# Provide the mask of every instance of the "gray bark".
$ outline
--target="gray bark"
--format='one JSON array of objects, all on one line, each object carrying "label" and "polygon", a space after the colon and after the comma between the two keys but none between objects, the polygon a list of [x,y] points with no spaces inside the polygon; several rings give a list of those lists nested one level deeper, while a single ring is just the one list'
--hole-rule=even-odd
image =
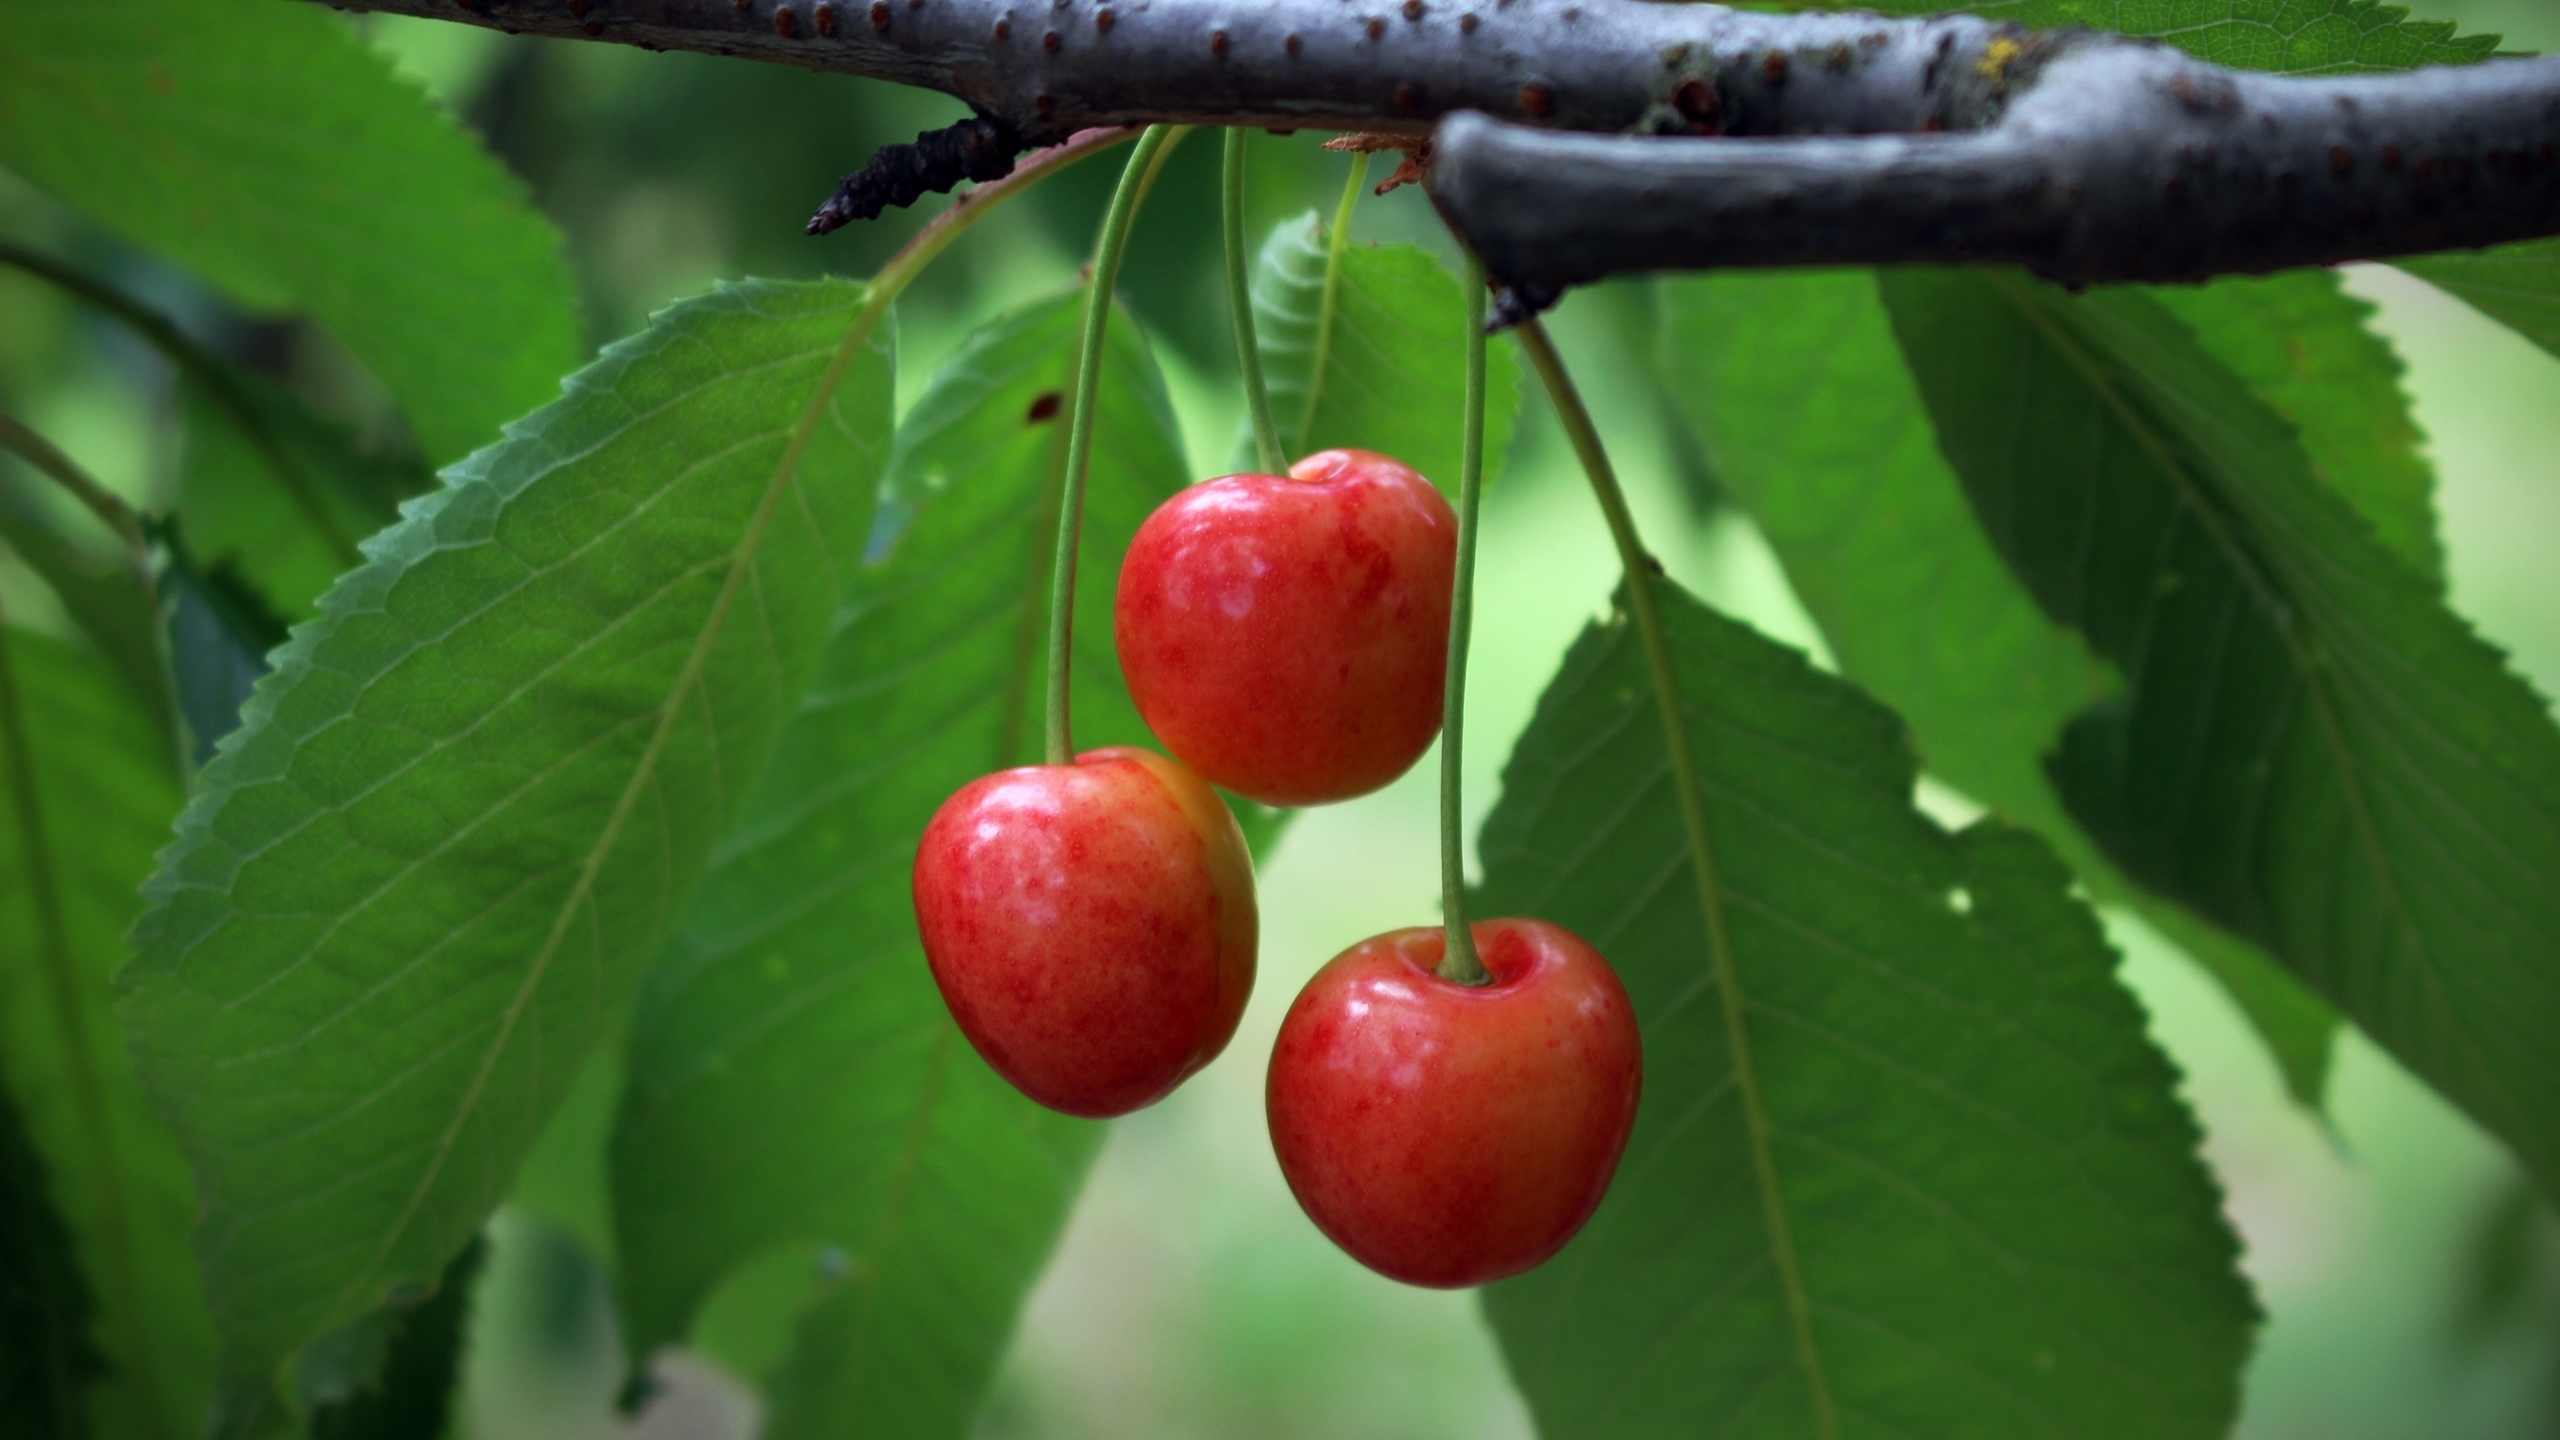
[{"label": "gray bark", "polygon": [[1156,122],[1438,134],[1429,185],[1443,211],[1501,278],[1532,298],[1617,271],[1730,265],[1994,261],[2023,264],[2065,282],[2178,279],[2485,244],[2560,231],[2560,60],[2510,61],[2382,76],[2294,78],[2225,71],[2150,43],[1959,17],[1901,20],[1856,14],[1777,15],[1645,0],[338,0],[342,7],[431,16],[530,33],[724,54],[921,85],[955,95],[1034,145],[1088,126]]},{"label": "gray bark", "polygon": [[1426,183],[1447,216],[1505,281],[1543,292],[1629,270],[1951,261],[2017,263],[2058,282],[2177,281],[2485,245],[2560,232],[2560,58],[2492,61],[2473,67],[2347,78],[2291,78],[2221,71],[2161,47],[2088,41],[2057,55],[1991,126],[1973,133],[1705,140],[1555,134],[1466,115],[1442,123]]},{"label": "gray bark", "polygon": [[1090,126],[1161,122],[1426,133],[1438,117],[1464,109],[1575,131],[1659,130],[1762,134],[1915,129],[1935,112],[1949,126],[1981,122],[1991,86],[1968,63],[1996,36],[2025,37],[2020,28],[1964,17],[1898,21],[1858,15],[1773,15],[1644,0],[530,0],[335,0],[339,8],[434,17],[524,33],[730,55],[940,89],[1006,121],[1035,144]]}]

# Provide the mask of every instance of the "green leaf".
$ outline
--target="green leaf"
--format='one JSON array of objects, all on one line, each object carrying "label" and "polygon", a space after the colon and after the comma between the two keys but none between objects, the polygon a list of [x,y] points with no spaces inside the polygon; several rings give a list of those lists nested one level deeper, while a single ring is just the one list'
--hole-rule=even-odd
[{"label": "green leaf", "polygon": [[600,1047],[591,1053],[562,1104],[527,1155],[505,1200],[505,1207],[583,1249],[601,1269],[612,1270],[616,1256],[608,1164],[609,1140],[623,1094],[625,1069],[620,1045]]},{"label": "green leaf", "polygon": [[2502,1169],[2485,1198],[2474,1201],[2470,1232],[2451,1264],[2444,1322],[2445,1337],[2463,1353],[2476,1354],[2513,1334],[2540,1334],[2544,1328],[2554,1239],[2560,1239],[2560,1224],[2546,1201],[2520,1173]]},{"label": "green leaf", "polygon": [[320,1386],[308,1425],[312,1440],[443,1440],[461,1367],[464,1329],[471,1293],[486,1260],[489,1244],[485,1235],[474,1239],[449,1263],[433,1295],[411,1308],[376,1314],[380,1324],[368,1328],[361,1345],[332,1358],[339,1362],[326,1376],[315,1375],[307,1362],[303,1378]]},{"label": "green leaf", "polygon": [[2408,8],[2375,0],[1965,0],[1951,5],[1942,0],[1874,0],[1861,6],[1890,14],[1934,14],[1955,10],[2040,28],[2082,26],[2163,40],[2214,64],[2271,71],[2329,73],[2396,70],[2420,65],[2473,63],[2496,52],[2499,41],[2495,35],[2456,36],[2453,22],[2408,19]]},{"label": "green leaf", "polygon": [[286,642],[288,626],[231,562],[210,570],[198,566],[177,528],[163,529],[164,564],[160,584],[166,615],[169,678],[174,687],[178,709],[193,742],[192,761],[201,766],[212,759],[220,742],[235,730],[258,681],[268,671],[268,657]]},{"label": "green leaf", "polygon": [[[1082,294],[1038,302],[982,326],[940,369],[899,430],[872,545],[846,593],[822,671],[670,954],[653,972],[635,1019],[631,1076],[613,1155],[629,1339],[637,1355],[682,1335],[720,1285],[764,1257],[798,1280],[796,1335],[772,1374],[773,1436],[961,1436],[1103,1132],[1025,1101],[977,1058],[948,1017],[917,943],[908,878],[916,842],[949,792],[988,770],[1038,761],[1049,565]],[[1184,453],[1152,355],[1125,312],[1110,329],[1081,545],[1074,703],[1077,744],[1148,743],[1114,662],[1110,604],[1120,557],[1140,521],[1185,481]],[[750,1367],[772,1343],[727,1347]]]},{"label": "green leaf", "polygon": [[2074,298],[2008,273],[1909,271],[1887,275],[1882,289],[1945,449],[1994,542],[2050,615],[2078,630],[2127,676],[2127,693],[2075,720],[2050,768],[2069,809],[2128,873],[2267,948],[2393,1054],[2511,1145],[2548,1194],[2560,1185],[2560,1005],[2560,736],[2545,705],[2314,473],[2292,433],[2155,300],[2121,288]]},{"label": "green leaf", "polygon": [[[1950,8],[2038,27],[2075,24],[2162,39],[2207,60],[2235,67],[2284,72],[2390,71],[2429,65],[2474,63],[2500,51],[2498,35],[2456,35],[2453,22],[2408,19],[2408,8],[2366,0],[1980,0],[1949,6],[1934,0],[1876,0],[1868,7],[1892,14],[1935,14]],[[2534,240],[2483,251],[2464,251],[2395,260],[2394,264],[2448,291],[2554,354],[2560,354],[2560,240]]]},{"label": "green leaf", "polygon": [[70,619],[162,737],[161,751],[174,764],[179,751],[176,727],[178,707],[160,634],[161,620],[152,588],[137,558],[120,550],[100,552],[76,542],[65,532],[33,482],[0,461],[0,541],[48,585]]},{"label": "green leaf", "polygon": [[2446,253],[2396,261],[2397,266],[2421,277],[2520,333],[2548,352],[2560,356],[2560,240],[2537,240],[2484,251]]},{"label": "green leaf", "polygon": [[290,392],[254,372],[227,367],[217,393],[201,382],[182,385],[183,440],[176,510],[194,559],[208,569],[228,568],[247,579],[273,613],[299,620],[309,615],[319,596],[357,558],[356,543],[395,519],[397,503],[428,489],[433,479],[422,466],[400,457],[361,453],[352,434],[317,417]]},{"label": "green leaf", "polygon": [[[1687,398],[1662,357],[1672,323],[1667,277],[1637,275],[1620,277],[1577,291],[1577,311],[1559,313],[1559,326],[1572,319],[1595,324],[1602,341],[1632,362],[1623,371],[1641,388],[1638,398],[1660,428],[1666,471],[1697,517],[1706,519],[1731,500],[1700,433],[1685,412]],[[1602,375],[1599,385],[1611,383]]]},{"label": "green leaf", "polygon": [[2261,952],[2124,880],[2066,814],[2039,762],[2074,713],[2118,689],[2111,672],[2072,634],[2046,618],[1993,549],[1942,456],[1868,271],[1717,275],[1664,283],[1658,365],[1715,459],[1724,487],[1752,514],[1845,673],[1907,717],[1930,772],[2050,840],[2102,901],[2133,905],[2219,979],[2266,1043],[2299,1102],[2319,1106],[2336,1022],[2333,1012]]},{"label": "green leaf", "polygon": [[2044,618],[1989,546],[1942,458],[1867,271],[1710,275],[1663,284],[1664,333],[1656,358],[1731,489],[1759,524],[1845,673],[1909,718],[1930,769],[1961,789],[2050,833],[2061,814],[2036,764],[2070,715],[2113,688],[2107,671],[2074,636]]},{"label": "green leaf", "polygon": [[889,430],[890,366],[881,335],[859,345],[866,289],[841,283],[738,285],[676,307],[569,381],[566,395],[448,474],[446,488],[412,503],[281,651],[184,816],[152,887],[124,1012],[155,1094],[188,1145],[207,1203],[201,1248],[226,1346],[226,1426],[250,1427],[284,1361],[316,1336],[423,1293],[479,1225],[697,887],[713,843],[751,791],[824,644],[828,614],[857,556]]},{"label": "green leaf", "polygon": [[[2035,648],[1957,640],[1970,635],[2009,637],[2034,624],[2011,583],[1991,579],[1977,538],[1941,530],[1924,548],[1900,539],[1907,483],[1929,484],[1931,519],[1971,533],[1945,500],[1946,478],[1934,455],[1914,459],[1907,446],[1912,433],[1896,420],[1875,431],[1880,441],[1897,444],[1894,485],[1856,545],[1845,523],[1812,511],[1805,519],[1840,539],[1829,584],[1810,578],[1827,560],[1777,545],[1799,592],[1828,587],[1839,597],[1830,607],[1807,599],[1849,671],[1914,717],[1936,769],[2046,833],[2105,898],[2137,902],[2149,920],[2215,973],[2272,1050],[2297,1100],[2316,1106],[2324,1083],[2335,1017],[2250,946],[2127,888],[2060,817],[2042,777],[2024,775],[2026,759],[2049,744],[2058,715],[2032,703],[2004,707],[2002,683],[2051,699],[2075,680],[2067,663],[2031,680]],[[2442,559],[2432,507],[2432,481],[2388,345],[2362,328],[2369,307],[2344,295],[2330,274],[2306,270],[2263,280],[2226,279],[2201,288],[2165,287],[2152,291],[2197,329],[2203,345],[2295,426],[2321,473],[2357,508],[2396,555],[2441,588]],[[1956,8],[2034,26],[2084,25],[2162,39],[2219,64],[2268,70],[2338,72],[2479,61],[2497,48],[2495,36],[2455,37],[2450,23],[2406,20],[2407,10],[2362,0],[2235,0],[2207,5],[2136,0],[1988,0]],[[1869,343],[1851,385],[1882,388],[1831,402],[1855,412],[1890,394],[1896,414],[1910,413],[1909,384]],[[1735,375],[1733,403],[1722,406],[1738,427],[1757,430],[1753,395],[1781,404],[1789,391],[1746,363]],[[1937,682],[1892,671],[1962,667],[1984,702],[1949,713],[1927,702]],[[1763,509],[1794,507],[1800,498],[1778,473],[1762,470]],[[1942,580],[1902,556],[1921,547],[1950,557]],[[1896,648],[1895,633],[1927,622],[1935,648]],[[1873,626],[1863,663],[1850,660],[1841,632]],[[1809,441],[1854,467],[1848,433]],[[1991,629],[1967,630],[1964,612],[1980,610],[2001,595]],[[1947,6],[1887,0],[1887,13],[1937,13]],[[1872,315],[1859,322],[1873,341]]]},{"label": "green leaf", "polygon": [[90,1339],[94,1305],[71,1253],[68,1233],[21,1117],[5,1089],[0,1089],[0,1433],[32,1440],[85,1440],[92,1432],[83,1391],[105,1372],[105,1362]]},{"label": "green leaf", "polygon": [[1604,1439],[1639,1436],[2212,1437],[2230,1425],[2255,1314],[2192,1120],[2090,913],[2067,895],[2068,874],[2037,840],[1993,821],[1951,835],[1911,807],[1915,764],[1898,719],[1853,688],[1659,581],[1679,710],[1713,847],[1711,884],[1694,867],[1645,649],[1621,606],[1580,637],[1506,768],[1503,796],[1482,832],[1484,913],[1539,915],[1583,934],[1618,968],[1645,1030],[1646,1088],[1637,1126],[1611,1192],[1586,1231],[1547,1267],[1490,1289],[1485,1306],[1544,1434]]},{"label": "green leaf", "polygon": [[2388,342],[2365,328],[2376,307],[2345,293],[2335,272],[2312,268],[2265,278],[2231,277],[2200,286],[2160,286],[2147,291],[2189,327],[2208,354],[2239,376],[2295,431],[2315,472],[2353,506],[2396,559],[2441,591],[2444,581],[2444,559],[2433,506],[2434,478],[2400,381],[2402,366]]},{"label": "green leaf", "polygon": [[[1284,450],[1292,459],[1327,448],[1349,446],[1387,453],[1454,493],[1459,471],[1466,315],[1458,280],[1437,258],[1417,245],[1348,245],[1330,324],[1325,315],[1326,230],[1313,211],[1275,227],[1258,253],[1251,287],[1257,341]],[[1519,365],[1508,346],[1489,352],[1485,420],[1485,481],[1498,477],[1519,410]]]},{"label": "green leaf", "polygon": [[177,1142],[147,1102],[115,1019],[109,979],[124,957],[123,937],[142,907],[138,890],[181,800],[165,738],[103,660],[27,631],[0,628],[0,1087],[13,1097],[50,1182],[54,1208],[70,1225],[74,1255],[96,1305],[88,1337],[106,1365],[89,1410],[101,1437],[199,1434],[212,1383],[214,1338],[190,1247],[197,1201]]},{"label": "green leaf", "polygon": [[494,438],[499,423],[543,402],[580,353],[578,317],[557,234],[526,202],[520,184],[334,15],[282,0],[124,0],[109,14],[41,3],[0,6],[0,161],[118,235],[201,273],[251,309],[306,311],[328,327],[398,399],[428,456],[446,461]]}]

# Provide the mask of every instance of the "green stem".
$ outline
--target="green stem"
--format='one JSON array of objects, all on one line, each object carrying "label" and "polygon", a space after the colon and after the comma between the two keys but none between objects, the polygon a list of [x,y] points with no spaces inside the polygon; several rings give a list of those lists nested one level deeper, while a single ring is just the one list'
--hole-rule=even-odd
[{"label": "green stem", "polygon": [[969,226],[1046,176],[1104,149],[1139,136],[1136,127],[1083,130],[1066,141],[1025,157],[1006,177],[977,185],[955,197],[952,203],[913,236],[872,278],[872,299],[854,323],[862,325],[880,311]]},{"label": "green stem", "polygon": [[363,558],[356,542],[324,504],[315,485],[221,359],[197,343],[170,320],[117,290],[47,256],[0,238],[0,262],[35,277],[110,314],[147,341],[191,380],[227,415],[259,455],[295,507],[344,569],[353,569]]},{"label": "green stem", "polygon": [[822,392],[832,394],[832,385],[902,292],[937,256],[977,221],[1041,179],[1103,149],[1138,136],[1135,127],[1087,130],[1024,159],[1005,177],[978,185],[956,196],[951,204],[909,239],[873,276],[864,302],[840,343]]},{"label": "green stem", "polygon": [[1352,213],[1365,181],[1370,157],[1366,152],[1354,153],[1351,168],[1330,229],[1324,282],[1306,395],[1296,437],[1301,445],[1309,443],[1323,387],[1336,320]]},{"label": "green stem", "polygon": [[1271,408],[1260,358],[1249,292],[1245,238],[1244,193],[1245,130],[1230,127],[1225,133],[1222,208],[1226,277],[1232,325],[1259,465],[1265,474],[1281,474],[1287,460]]},{"label": "green stem", "polygon": [[1521,346],[1548,393],[1593,490],[1622,561],[1629,601],[1645,652],[1706,928],[1740,1106],[1744,1115],[1774,1261],[1786,1301],[1794,1344],[1813,1400],[1816,1433],[1823,1440],[1838,1440],[1839,1422],[1812,1329],[1809,1301],[1778,1182],[1772,1133],[1751,1048],[1744,998],[1726,924],[1720,877],[1705,810],[1703,785],[1684,722],[1668,635],[1653,584],[1658,568],[1644,548],[1596,429],[1541,325],[1532,317],[1516,328]]},{"label": "green stem", "polygon": [[1088,281],[1052,576],[1044,756],[1047,764],[1071,764],[1074,753],[1070,736],[1069,693],[1074,588],[1083,496],[1088,468],[1104,340],[1117,274],[1137,206],[1160,153],[1190,128],[1158,125],[1147,128],[1128,162],[1105,217]]},{"label": "green stem", "polygon": [[[192,757],[181,739],[185,724],[177,705],[172,675],[169,632],[161,621],[159,585],[151,546],[152,528],[137,512],[36,431],[5,412],[0,412],[0,451],[12,452],[69,493],[111,529],[126,549],[124,561],[144,606],[144,621],[153,658],[149,676],[138,676],[124,662],[117,665],[144,704],[155,712],[155,724],[170,743],[174,772],[184,778],[192,773]],[[76,616],[79,607],[73,603],[74,614],[103,650],[117,648],[95,620]],[[177,519],[173,514],[158,521],[163,533],[175,537]],[[65,538],[56,536],[53,542],[78,550]],[[72,597],[58,590],[68,604]]]},{"label": "green stem", "polygon": [[1446,942],[1437,975],[1460,985],[1483,985],[1491,981],[1474,944],[1466,906],[1462,849],[1462,771],[1464,706],[1483,457],[1483,425],[1486,391],[1486,279],[1482,263],[1472,251],[1467,251],[1463,283],[1468,311],[1456,552],[1447,646],[1441,750],[1440,833]]},{"label": "green stem", "polygon": [[139,518],[123,500],[80,468],[72,459],[37,432],[6,412],[0,412],[0,449],[17,454],[33,468],[55,482],[106,525],[126,545],[139,556],[148,554],[148,543]]},{"label": "green stem", "polygon": [[1173,148],[1197,127],[1190,125],[1167,125],[1167,137],[1147,165],[1141,177],[1134,206],[1142,207],[1161,173],[1172,157]]}]

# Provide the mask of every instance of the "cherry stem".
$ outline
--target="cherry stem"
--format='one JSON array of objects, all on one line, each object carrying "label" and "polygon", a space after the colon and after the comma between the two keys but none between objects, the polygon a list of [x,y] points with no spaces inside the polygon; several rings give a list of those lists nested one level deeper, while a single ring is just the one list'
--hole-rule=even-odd
[{"label": "cherry stem", "polygon": [[1367,174],[1370,158],[1367,152],[1356,152],[1329,231],[1326,265],[1314,347],[1307,376],[1305,397],[1295,438],[1302,447],[1311,443],[1317,410],[1321,400],[1335,328],[1351,218]]},{"label": "cherry stem", "polygon": [[1154,177],[1161,156],[1190,126],[1154,125],[1144,131],[1122,174],[1099,234],[1086,293],[1050,598],[1045,745],[1045,761],[1054,765],[1072,763],[1074,753],[1070,732],[1069,695],[1074,593],[1083,504],[1105,336],[1118,271],[1139,200]]},{"label": "cherry stem", "polygon": [[1244,198],[1245,131],[1231,127],[1225,131],[1222,196],[1222,223],[1228,298],[1241,375],[1259,464],[1264,474],[1282,474],[1287,459],[1271,407],[1261,362],[1250,296],[1245,237]]},{"label": "cherry stem", "polygon": [[1447,648],[1441,745],[1440,835],[1446,939],[1443,956],[1435,972],[1442,979],[1465,985],[1484,985],[1491,981],[1475,945],[1467,912],[1462,847],[1462,775],[1465,684],[1471,633],[1473,582],[1483,461],[1483,424],[1486,394],[1486,329],[1487,283],[1481,260],[1470,250],[1464,253],[1464,287],[1467,307],[1462,443],[1457,512],[1458,530]]}]

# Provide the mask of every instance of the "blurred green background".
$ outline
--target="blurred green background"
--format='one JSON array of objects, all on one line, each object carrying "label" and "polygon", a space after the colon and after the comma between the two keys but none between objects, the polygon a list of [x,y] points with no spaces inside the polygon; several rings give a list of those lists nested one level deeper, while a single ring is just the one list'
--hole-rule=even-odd
[{"label": "blurred green background", "polygon": [[[1300,816],[1262,871],[1263,973],[1239,1038],[1222,1061],[1163,1105],[1119,1123],[1017,1336],[979,1433],[984,1440],[1524,1437],[1530,1426],[1470,1295],[1413,1291],[1376,1278],[1332,1249],[1297,1212],[1269,1154],[1259,1100],[1263,1061],[1287,1000],[1322,961],[1368,933],[1436,919],[1434,766],[1428,761],[1381,795]],[[2560,1434],[2560,1233],[2495,1145],[2366,1043],[2343,1042],[2324,1120],[2296,1108],[2221,992],[2137,922],[2112,916],[2129,977],[2184,1072],[2268,1314],[2239,1432],[2250,1440],[2499,1440]],[[637,329],[650,311],[726,276],[867,274],[920,220],[903,214],[812,241],[800,221],[871,148],[963,113],[942,96],[746,63],[520,39],[438,23],[375,20],[372,38],[486,136],[566,233],[594,344]],[[2363,266],[2350,279],[2399,353],[2435,460],[2454,601],[2549,696],[2560,676],[2560,362],[2399,272]],[[476,1300],[462,1426],[476,1440],[752,1434],[753,1398],[705,1361],[666,1360],[658,1399],[634,1423],[612,1408],[623,1380],[601,1259],[540,1196],[499,1216],[493,1262]],[[1491,807],[1504,754],[1570,639],[1610,591],[1616,560],[1543,402],[1529,403],[1506,476],[1486,501],[1467,769],[1471,818]],[[1626,477],[1645,533],[1682,584],[1818,656],[1821,644],[1748,521],[1712,503],[1636,368],[1647,291],[1628,285],[1575,295],[1553,323]],[[170,377],[153,353],[13,273],[0,273],[0,400],[130,495],[150,495],[173,464]],[[1228,469],[1240,420],[1216,249],[1216,145],[1203,135],[1178,151],[1140,221],[1123,283],[1166,368],[1199,474]],[[901,303],[902,402],[973,323],[1073,280],[1116,167],[1072,169],[960,243]],[[95,235],[0,175],[0,230],[80,258],[394,447],[401,437],[361,375],[314,330],[229,314],[197,284]],[[1254,233],[1337,194],[1347,162],[1302,136],[1253,138],[1249,213]],[[2532,50],[2560,47],[2560,7],[2547,0],[2438,0],[2427,11]],[[1411,189],[1359,204],[1355,237],[1438,241],[1428,203]],[[13,566],[0,565],[0,608],[42,626],[47,599]]]}]

